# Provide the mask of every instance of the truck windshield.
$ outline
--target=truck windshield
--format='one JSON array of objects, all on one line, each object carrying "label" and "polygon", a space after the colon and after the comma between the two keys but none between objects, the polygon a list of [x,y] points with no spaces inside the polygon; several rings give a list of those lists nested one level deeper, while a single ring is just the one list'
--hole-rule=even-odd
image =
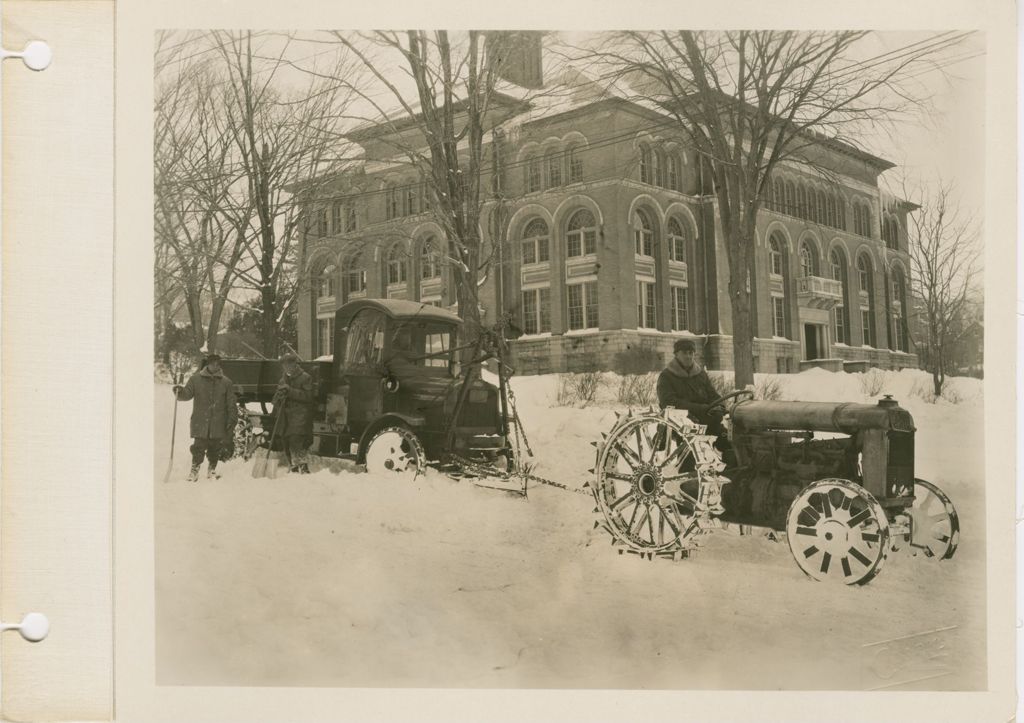
[{"label": "truck windshield", "polygon": [[408,321],[395,321],[390,340],[390,348],[386,355],[388,366],[399,372],[403,367],[417,367],[423,372],[449,373],[452,362],[452,344],[454,329],[452,325],[439,322],[410,320]]}]

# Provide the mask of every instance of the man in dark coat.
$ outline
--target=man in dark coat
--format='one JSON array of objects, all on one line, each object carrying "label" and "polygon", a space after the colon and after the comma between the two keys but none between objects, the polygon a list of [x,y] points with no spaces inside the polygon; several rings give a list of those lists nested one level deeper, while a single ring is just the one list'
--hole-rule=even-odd
[{"label": "man in dark coat", "polygon": [[194,399],[190,425],[192,464],[187,480],[197,482],[200,466],[205,455],[208,461],[208,479],[218,479],[217,465],[222,444],[233,437],[237,416],[237,404],[232,381],[224,375],[221,369],[221,357],[215,353],[207,356],[205,363],[197,373],[193,374],[185,385],[173,387],[177,400],[186,401]]},{"label": "man in dark coat", "polygon": [[720,396],[711,383],[706,370],[694,362],[695,344],[687,339],[680,339],[675,342],[673,359],[660,374],[657,383],[657,392],[660,408],[670,407],[686,410],[694,421],[707,426],[709,434],[721,435],[722,431],[721,420],[724,412],[721,407],[709,408],[709,404]]},{"label": "man in dark coat", "polygon": [[275,394],[275,410],[280,407],[283,415],[279,429],[285,440],[285,450],[289,460],[290,471],[306,475],[310,472],[308,464],[308,449],[312,434],[312,405],[314,400],[312,377],[299,367],[298,358],[294,353],[287,353],[281,359],[283,374]]}]

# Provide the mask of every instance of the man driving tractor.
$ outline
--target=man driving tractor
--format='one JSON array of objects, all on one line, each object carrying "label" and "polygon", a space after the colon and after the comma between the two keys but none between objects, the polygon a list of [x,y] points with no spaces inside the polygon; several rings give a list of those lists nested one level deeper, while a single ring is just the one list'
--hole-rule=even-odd
[{"label": "man driving tractor", "polygon": [[713,387],[705,369],[694,361],[695,344],[690,339],[680,339],[675,342],[673,349],[673,359],[659,375],[657,386],[658,401],[661,408],[669,407],[686,410],[694,421],[707,426],[707,433],[721,437],[723,430],[721,422],[724,412],[721,406],[710,407],[710,403],[718,399],[720,395]]}]

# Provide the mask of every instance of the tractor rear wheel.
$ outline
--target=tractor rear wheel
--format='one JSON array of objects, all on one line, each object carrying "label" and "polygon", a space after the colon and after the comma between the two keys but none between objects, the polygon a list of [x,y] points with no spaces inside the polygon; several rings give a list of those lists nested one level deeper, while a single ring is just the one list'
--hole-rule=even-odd
[{"label": "tractor rear wheel", "polygon": [[879,573],[886,559],[889,547],[890,530],[884,510],[870,493],[858,484],[842,479],[823,479],[810,484],[794,499],[787,516],[787,537],[791,552],[800,569],[811,578],[820,581],[835,581],[847,584],[866,584]]},{"label": "tractor rear wheel", "polygon": [[956,510],[949,498],[935,485],[925,480],[915,479],[914,493],[915,497],[914,503],[907,511],[911,519],[910,547],[915,554],[920,553],[929,559],[941,560],[950,559],[955,553],[959,540],[959,522]]},{"label": "tractor rear wheel", "polygon": [[382,428],[373,435],[367,445],[365,456],[365,461],[367,472],[375,474],[402,473],[421,474],[424,470],[426,455],[422,446],[414,432],[400,425]]}]

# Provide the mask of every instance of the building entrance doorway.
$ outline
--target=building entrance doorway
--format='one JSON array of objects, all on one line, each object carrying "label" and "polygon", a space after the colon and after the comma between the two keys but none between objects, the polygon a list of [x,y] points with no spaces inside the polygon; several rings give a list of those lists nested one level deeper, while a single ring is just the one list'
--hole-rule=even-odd
[{"label": "building entrance doorway", "polygon": [[804,324],[804,331],[805,351],[804,360],[810,360],[822,358],[822,352],[824,345],[822,335],[822,326],[814,324]]}]

